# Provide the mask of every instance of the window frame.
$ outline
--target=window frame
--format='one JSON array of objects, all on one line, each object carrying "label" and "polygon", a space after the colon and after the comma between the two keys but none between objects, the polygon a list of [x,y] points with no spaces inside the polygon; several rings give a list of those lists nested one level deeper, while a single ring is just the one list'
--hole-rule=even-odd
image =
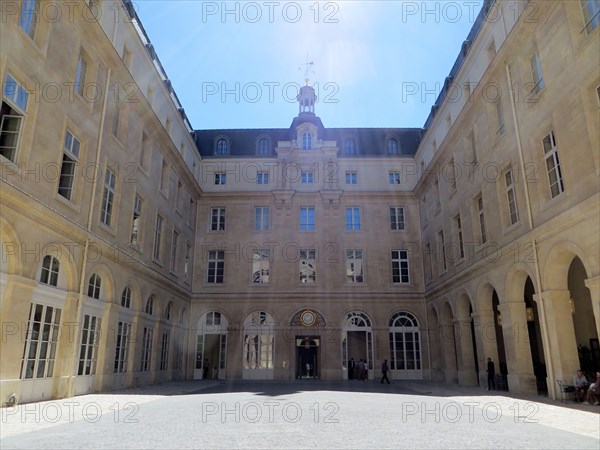
[{"label": "window frame", "polygon": [[[411,283],[410,276],[410,271],[409,254],[408,250],[396,249],[392,249],[390,252],[392,282],[392,284],[402,284],[407,285]],[[394,253],[397,253],[396,257],[395,257]]]}]

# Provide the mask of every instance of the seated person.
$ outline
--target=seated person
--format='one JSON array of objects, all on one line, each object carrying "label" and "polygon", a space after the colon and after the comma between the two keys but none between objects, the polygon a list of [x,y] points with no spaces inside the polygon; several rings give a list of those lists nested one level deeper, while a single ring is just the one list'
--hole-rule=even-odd
[{"label": "seated person", "polygon": [[583,403],[588,389],[589,383],[587,379],[583,373],[581,369],[578,369],[573,379],[573,384],[576,390],[575,393],[575,399],[576,403],[579,399]]},{"label": "seated person", "polygon": [[594,405],[600,405],[600,370],[596,374],[596,378],[595,382],[590,385],[587,392],[587,402]]}]

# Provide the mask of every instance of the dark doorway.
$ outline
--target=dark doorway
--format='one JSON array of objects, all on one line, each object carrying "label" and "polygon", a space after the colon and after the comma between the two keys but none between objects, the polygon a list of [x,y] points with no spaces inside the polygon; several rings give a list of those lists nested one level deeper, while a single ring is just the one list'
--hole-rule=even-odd
[{"label": "dark doorway", "polygon": [[316,379],[320,378],[320,369],[319,365],[320,357],[320,336],[296,336],[296,359],[297,363],[296,368],[296,379]]}]

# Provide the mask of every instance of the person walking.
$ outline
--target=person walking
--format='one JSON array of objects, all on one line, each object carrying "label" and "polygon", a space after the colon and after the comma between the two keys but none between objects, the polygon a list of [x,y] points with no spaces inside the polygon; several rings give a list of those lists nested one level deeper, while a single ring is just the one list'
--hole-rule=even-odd
[{"label": "person walking", "polygon": [[389,370],[387,362],[387,360],[386,358],[382,364],[381,370],[382,374],[381,384],[385,383],[384,382],[384,380],[387,381],[388,384],[390,384],[387,374]]},{"label": "person walking", "polygon": [[487,361],[487,373],[488,387],[488,391],[491,390],[496,390],[495,381],[495,367],[493,361],[488,356]]}]

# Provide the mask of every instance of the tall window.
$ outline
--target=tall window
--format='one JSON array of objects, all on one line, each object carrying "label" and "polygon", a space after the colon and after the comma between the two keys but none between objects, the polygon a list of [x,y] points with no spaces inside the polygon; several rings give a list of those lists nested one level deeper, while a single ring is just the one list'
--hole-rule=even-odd
[{"label": "tall window", "polygon": [[184,280],[187,280],[190,272],[191,266],[191,258],[190,260],[191,254],[191,245],[188,241],[186,244],[186,250],[184,262]]},{"label": "tall window", "polygon": [[169,176],[168,165],[165,159],[163,158],[161,167],[160,182],[160,189],[163,193],[168,194],[168,186]]},{"label": "tall window", "polygon": [[100,331],[101,319],[95,316],[85,314],[84,319],[81,337],[81,341],[78,368],[78,375],[94,375],[96,371],[97,356]]},{"label": "tall window", "polygon": [[485,216],[483,204],[482,195],[480,194],[476,199],[477,217],[478,215],[480,234],[481,240],[481,244],[487,243],[487,238],[485,220]]},{"label": "tall window", "polygon": [[504,130],[505,124],[504,119],[503,108],[501,98],[499,98],[495,103],[496,114],[497,118],[497,127],[498,125],[497,133],[498,135],[502,135],[504,134]]},{"label": "tall window", "polygon": [[345,150],[345,155],[350,156],[356,155],[356,144],[354,140],[355,139],[347,139],[344,146]]},{"label": "tall window", "polygon": [[52,378],[55,360],[57,352],[57,347],[60,328],[61,313],[61,309],[45,305],[31,303],[30,307],[29,316],[23,352],[23,356],[21,368],[21,376],[23,379],[42,378]]},{"label": "tall window", "polygon": [[177,252],[178,248],[179,234],[178,232],[174,230],[173,232],[171,246],[171,254],[170,267],[170,271],[174,273],[176,272],[177,260]]},{"label": "tall window", "polygon": [[153,315],[154,298],[155,297],[151,295],[147,300],[144,311],[145,311],[145,313],[149,315]]},{"label": "tall window", "polygon": [[263,311],[255,311],[245,319],[244,324],[243,359],[243,369],[251,370],[262,369],[274,369],[273,349],[274,345],[274,322],[270,315]]},{"label": "tall window", "polygon": [[509,216],[511,225],[517,223],[519,219],[517,203],[515,188],[512,169],[508,169],[505,175],[506,192],[508,205]]},{"label": "tall window", "polygon": [[155,226],[154,240],[153,253],[153,260],[160,261],[162,254],[162,245],[163,223],[163,218],[157,214]]},{"label": "tall window", "polygon": [[596,28],[600,22],[600,0],[580,0],[581,7],[582,7],[585,29],[588,34]]},{"label": "tall window", "polygon": [[463,259],[465,255],[464,248],[463,231],[461,218],[460,214],[457,214],[454,219],[456,231],[459,254],[460,259]]},{"label": "tall window", "polygon": [[424,263],[425,269],[425,278],[426,282],[430,282],[433,278],[432,254],[431,248],[431,245],[428,241],[425,245]]},{"label": "tall window", "polygon": [[41,283],[56,287],[58,283],[59,265],[58,259],[50,255],[46,255],[43,260],[42,265],[40,280]]},{"label": "tall window", "polygon": [[145,372],[149,372],[151,369],[152,346],[153,328],[143,327],[142,347],[141,362],[140,371]]},{"label": "tall window", "polygon": [[4,84],[2,104],[0,110],[0,155],[9,160],[15,162],[23,118],[27,107],[28,97],[28,93],[23,86],[19,83],[8,73]]},{"label": "tall window", "polygon": [[101,277],[95,273],[91,275],[88,284],[87,296],[96,299],[100,299],[101,287]]},{"label": "tall window", "polygon": [[300,283],[307,284],[311,284],[316,282],[316,250],[314,249],[299,250],[299,267]]},{"label": "tall window", "polygon": [[261,138],[258,143],[258,154],[261,155],[269,155],[270,153],[270,145],[269,140],[265,138]]},{"label": "tall window", "polygon": [[131,335],[132,325],[131,323],[123,322],[118,322],[116,338],[115,358],[114,365],[114,373],[125,373],[127,370],[127,366],[129,350],[129,344]]},{"label": "tall window", "polygon": [[85,87],[86,76],[87,68],[87,62],[83,54],[80,54],[77,63],[74,84],[74,89],[77,94],[83,96]]},{"label": "tall window", "polygon": [[225,231],[225,208],[211,208],[211,231]]},{"label": "tall window", "polygon": [[74,186],[75,172],[79,157],[80,144],[79,140],[75,137],[67,130],[66,132],[61,167],[58,190],[58,194],[68,200],[72,200],[73,186]]},{"label": "tall window", "polygon": [[397,231],[405,229],[405,222],[404,207],[389,207],[390,215],[390,224],[391,230]]},{"label": "tall window", "polygon": [[412,314],[405,312],[401,312],[396,314],[391,318],[390,323],[389,337],[390,341],[390,370],[421,370],[421,360],[420,337],[418,322]]},{"label": "tall window", "polygon": [[302,137],[303,145],[302,149],[311,149],[312,147],[312,136],[310,132],[304,132]]},{"label": "tall window", "polygon": [[131,306],[131,290],[130,286],[126,286],[122,293],[121,300],[121,306],[125,308],[130,308]]},{"label": "tall window", "polygon": [[113,206],[115,195],[116,177],[114,172],[107,168],[106,170],[103,196],[101,214],[101,222],[105,225],[110,226],[112,217]]},{"label": "tall window", "polygon": [[255,220],[254,227],[255,231],[269,231],[269,207],[255,207]]},{"label": "tall window", "polygon": [[208,266],[207,282],[211,284],[222,284],[224,281],[224,251],[208,251]]},{"label": "tall window", "polygon": [[151,147],[150,141],[146,134],[147,133],[142,133],[142,139],[140,153],[140,157],[139,164],[144,170],[148,170],[148,162],[150,157]]},{"label": "tall window", "polygon": [[408,251],[404,250],[391,250],[392,272],[392,279],[393,283],[410,283],[409,270]]},{"label": "tall window", "polygon": [[114,108],[114,113],[112,125],[112,134],[117,138],[119,138],[120,123],[121,117],[121,109],[120,107],[116,102]]},{"label": "tall window", "polygon": [[543,140],[544,154],[552,198],[553,198],[565,191],[564,187],[555,137],[552,130]]},{"label": "tall window", "polygon": [[310,170],[302,170],[301,173],[301,183],[304,184],[312,184],[314,181],[314,171]]},{"label": "tall window", "polygon": [[356,185],[357,183],[357,172],[355,171],[350,171],[345,173],[345,180],[346,184],[352,185]]},{"label": "tall window", "polygon": [[472,164],[476,164],[478,160],[477,157],[477,150],[476,143],[474,135],[474,132],[471,132],[470,136],[470,140],[471,160]]},{"label": "tall window", "polygon": [[387,150],[389,155],[397,155],[398,153],[398,143],[396,139],[392,138],[387,140]]},{"label": "tall window", "polygon": [[346,281],[349,283],[363,283],[364,279],[363,264],[363,250],[346,250]]},{"label": "tall window", "polygon": [[456,167],[454,157],[452,157],[448,164],[448,169],[449,170],[445,171],[445,174],[448,178],[448,182],[452,190],[456,190],[457,185],[456,172]]},{"label": "tall window", "polygon": [[346,231],[360,231],[361,229],[360,212],[360,208],[356,207],[350,207],[346,209],[346,223],[345,227]]},{"label": "tall window", "polygon": [[445,239],[443,230],[440,230],[437,235],[437,243],[439,250],[439,254],[440,256],[438,260],[439,266],[439,272],[442,273],[447,271],[447,264],[445,244]]},{"label": "tall window", "polygon": [[536,51],[532,56],[530,60],[530,65],[532,74],[532,78],[534,85],[532,91],[533,94],[536,94],[541,91],[544,87],[544,82],[541,64],[539,55]]},{"label": "tall window", "polygon": [[40,19],[40,0],[23,0],[21,8],[21,12],[19,20],[19,27],[22,28],[25,33],[29,35],[31,39],[34,39],[38,23]]},{"label": "tall window", "polygon": [[270,252],[268,249],[264,250],[260,249],[260,250],[253,250],[252,269],[252,282],[255,284],[268,284],[270,280]]},{"label": "tall window", "polygon": [[315,207],[300,207],[300,231],[311,231],[315,230]]},{"label": "tall window", "polygon": [[131,235],[130,241],[132,245],[137,245],[140,237],[140,229],[142,221],[141,219],[142,207],[142,200],[140,196],[136,194],[134,201],[133,215]]},{"label": "tall window", "polygon": [[224,156],[228,155],[228,143],[226,139],[221,138],[217,141],[216,148],[216,155],[219,156]]},{"label": "tall window", "polygon": [[162,336],[161,351],[160,366],[160,370],[167,370],[168,368],[168,361],[169,345],[169,341],[170,335],[168,332],[164,332]]}]

